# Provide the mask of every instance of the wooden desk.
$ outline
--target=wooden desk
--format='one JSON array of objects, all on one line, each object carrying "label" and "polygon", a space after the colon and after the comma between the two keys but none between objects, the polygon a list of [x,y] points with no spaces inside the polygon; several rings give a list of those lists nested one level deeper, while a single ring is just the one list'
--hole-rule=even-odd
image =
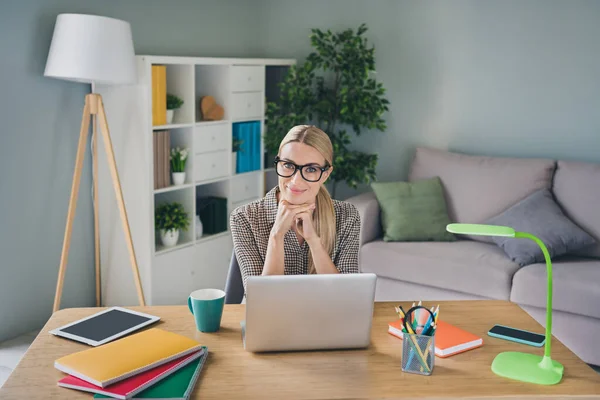
[{"label": "wooden desk", "polygon": [[[485,332],[497,322],[543,333],[541,326],[514,304],[504,301],[455,301],[440,303],[440,318],[480,335],[484,341],[483,347],[444,359],[436,358],[433,375],[427,377],[401,372],[401,341],[387,333],[388,323],[396,318],[393,306],[398,303],[376,303],[371,346],[363,350],[275,353],[258,355],[246,352],[242,348],[240,322],[244,317],[244,305],[226,305],[220,333],[206,334],[196,331],[193,319],[186,306],[130,307],[134,309],[160,316],[161,322],[152,326],[183,334],[209,347],[209,357],[192,396],[195,399],[342,399],[476,397],[506,397],[571,398],[577,396],[600,399],[600,376],[556,339],[552,343],[552,356],[565,366],[563,382],[553,386],[541,386],[508,380],[494,375],[490,367],[494,356],[500,352],[511,350],[544,354],[541,349],[489,337]],[[88,346],[48,334],[50,330],[98,311],[97,307],[60,310],[52,316],[0,391],[0,399],[91,399],[91,394],[58,387],[56,383],[64,374],[53,367],[54,359],[89,347]]]}]

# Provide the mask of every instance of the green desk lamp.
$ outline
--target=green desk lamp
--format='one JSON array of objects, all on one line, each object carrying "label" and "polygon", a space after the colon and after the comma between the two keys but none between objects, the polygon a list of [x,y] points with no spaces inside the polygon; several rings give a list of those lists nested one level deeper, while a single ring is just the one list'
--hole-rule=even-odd
[{"label": "green desk lamp", "polygon": [[519,352],[504,352],[497,355],[493,361],[491,368],[495,374],[508,378],[531,383],[547,385],[557,384],[561,381],[564,369],[563,365],[551,358],[552,304],[552,266],[550,256],[546,247],[540,239],[530,234],[523,232],[517,232],[512,228],[504,226],[454,223],[446,226],[447,231],[455,234],[497,236],[517,238],[526,238],[535,241],[541,248],[545,258],[547,269],[547,307],[546,316],[545,349],[543,357],[534,354]]}]

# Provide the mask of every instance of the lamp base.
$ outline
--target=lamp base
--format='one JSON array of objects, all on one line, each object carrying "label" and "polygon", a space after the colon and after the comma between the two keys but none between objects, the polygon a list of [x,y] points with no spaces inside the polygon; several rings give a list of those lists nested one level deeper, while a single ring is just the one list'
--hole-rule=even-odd
[{"label": "lamp base", "polygon": [[518,352],[504,352],[497,355],[493,361],[491,368],[494,373],[500,376],[525,382],[544,385],[551,385],[559,383],[562,378],[564,369],[563,365],[549,357],[544,357],[533,354]]}]

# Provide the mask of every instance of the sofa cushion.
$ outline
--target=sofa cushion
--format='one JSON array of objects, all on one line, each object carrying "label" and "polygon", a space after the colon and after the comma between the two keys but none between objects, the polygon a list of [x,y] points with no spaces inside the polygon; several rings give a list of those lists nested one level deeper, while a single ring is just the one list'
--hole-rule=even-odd
[{"label": "sofa cushion", "polygon": [[567,216],[588,233],[595,237],[597,243],[578,252],[577,255],[600,258],[600,164],[576,162],[559,161],[553,183],[553,192],[556,200]]},{"label": "sofa cushion", "polygon": [[[555,161],[547,159],[523,158],[509,158],[468,155],[421,147],[417,148],[410,168],[409,179],[411,181],[439,176],[443,184],[450,218],[453,222],[470,223],[480,223],[500,213],[529,195],[543,188],[550,188],[555,167]],[[470,239],[491,243],[491,239],[484,236],[474,236]]]},{"label": "sofa cushion", "polygon": [[[549,189],[543,189],[534,193],[497,216],[490,219],[486,223],[492,225],[510,226],[516,231],[529,233],[535,236],[543,242],[552,258],[571,253],[595,243],[595,239],[572,222],[562,211],[554,199]],[[544,255],[541,248],[532,240],[519,238],[503,237],[493,237],[493,241],[504,250],[507,255],[515,262],[522,266],[531,264],[545,262]]]},{"label": "sofa cushion", "polygon": [[510,296],[512,276],[519,269],[518,265],[509,260],[501,249],[494,244],[483,243],[467,240],[451,242],[385,242],[381,239],[365,244],[360,251],[361,272],[372,272],[382,277],[468,293],[490,298],[508,300]]},{"label": "sofa cushion", "polygon": [[439,177],[412,182],[376,182],[371,185],[381,208],[381,217],[384,235],[384,241],[452,241],[456,240],[455,236],[447,231],[446,227],[450,222],[448,215],[442,186]]},{"label": "sofa cushion", "polygon": [[[600,260],[567,256],[553,262],[553,309],[583,315],[600,318],[600,265]],[[521,268],[514,276],[510,300],[515,303],[544,308],[546,307],[547,279],[546,263],[538,263]]]}]

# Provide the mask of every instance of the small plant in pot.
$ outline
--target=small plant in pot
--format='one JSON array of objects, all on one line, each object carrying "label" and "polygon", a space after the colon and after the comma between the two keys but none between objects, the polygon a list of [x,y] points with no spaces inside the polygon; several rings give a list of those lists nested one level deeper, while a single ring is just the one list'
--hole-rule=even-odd
[{"label": "small plant in pot", "polygon": [[166,103],[167,113],[167,122],[168,124],[172,123],[174,115],[174,111],[178,109],[183,105],[184,101],[180,98],[177,96],[173,94],[167,93]]},{"label": "small plant in pot", "polygon": [[174,185],[180,185],[184,184],[185,180],[185,167],[188,157],[189,152],[187,148],[176,147],[171,149],[170,160],[171,169],[173,182]]},{"label": "small plant in pot", "polygon": [[177,244],[181,230],[187,231],[189,225],[188,214],[185,210],[182,204],[176,202],[160,204],[155,211],[155,229],[159,232],[162,244],[166,247],[172,247]]},{"label": "small plant in pot", "polygon": [[232,144],[232,173],[236,173],[237,161],[237,153],[242,150],[242,148],[243,140],[238,139],[234,138]]}]

